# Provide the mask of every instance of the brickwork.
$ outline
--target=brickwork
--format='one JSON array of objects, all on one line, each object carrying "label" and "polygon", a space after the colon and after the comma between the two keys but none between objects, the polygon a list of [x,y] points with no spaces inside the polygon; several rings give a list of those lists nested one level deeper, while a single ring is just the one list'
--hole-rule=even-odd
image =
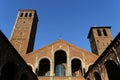
[{"label": "brickwork", "polygon": [[[92,50],[92,53],[78,47],[65,41],[60,39],[37,50],[33,51],[34,42],[37,25],[38,20],[37,15],[35,10],[19,10],[19,11],[13,31],[9,42],[1,32],[0,33],[0,46],[0,57],[0,67],[0,80],[1,80],[1,75],[4,75],[3,71],[6,71],[7,75],[13,80],[37,80],[38,77],[38,80],[118,80],[120,72],[120,32],[114,40],[113,41],[109,26],[99,27],[92,27],[89,32],[88,37],[89,38]],[[6,65],[7,62],[11,62],[9,63]],[[8,79],[3,79],[3,80],[7,80]],[[9,74],[12,73],[13,75]],[[11,70],[8,69],[12,68],[11,69]],[[5,65],[5,70],[4,68]],[[119,75],[114,75],[117,74]],[[12,77],[9,76],[14,76]]]},{"label": "brickwork", "polygon": [[37,15],[35,10],[19,10],[16,22],[15,23],[13,31],[11,36],[10,41],[12,44],[20,54],[21,55],[23,55],[32,51],[33,51],[34,43],[35,36],[36,32],[37,24],[38,20]]},{"label": "brickwork", "polygon": [[89,41],[90,39],[91,48],[92,52],[98,55],[101,55],[102,53],[112,41],[113,40],[112,37],[110,30],[111,27],[106,26],[104,27],[91,27],[90,31],[88,35]]},{"label": "brickwork", "polygon": [[46,59],[50,60],[51,67],[50,68],[51,72],[50,76],[54,76],[55,75],[54,73],[54,69],[53,71],[54,67],[54,63],[55,65],[54,60],[54,55],[56,51],[62,50],[66,52],[67,56],[67,61],[66,66],[67,64],[66,71],[66,76],[72,76],[71,69],[71,62],[73,59],[77,59],[81,61],[82,65],[82,69],[85,69],[87,71],[88,68],[87,68],[89,65],[94,63],[94,62],[98,57],[98,56],[93,54],[93,53],[88,52],[84,50],[69,43],[62,40],[59,40],[55,42],[50,44],[49,45],[42,48],[38,50],[32,52],[28,54],[27,54],[24,56],[23,57],[27,63],[31,63],[34,68],[33,70],[35,73],[35,71],[39,66],[40,59],[41,60],[45,58],[48,58]]},{"label": "brickwork", "polygon": [[[91,69],[89,69],[85,76],[86,78],[86,80],[90,79],[91,80],[96,80],[95,77],[94,73],[97,72],[98,73],[100,77],[99,80],[116,80],[120,79],[119,77],[120,69],[119,67],[120,63],[120,55],[119,57],[120,53],[119,55],[120,51],[120,34],[117,35],[117,36],[113,41],[105,50],[100,57],[96,60]],[[108,71],[111,70],[110,72]],[[108,64],[109,62],[109,66]]]}]

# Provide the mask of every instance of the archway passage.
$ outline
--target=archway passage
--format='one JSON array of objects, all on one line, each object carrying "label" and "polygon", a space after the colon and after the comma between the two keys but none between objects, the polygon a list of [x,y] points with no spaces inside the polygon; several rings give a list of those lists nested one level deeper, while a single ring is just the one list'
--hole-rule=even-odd
[{"label": "archway passage", "polygon": [[94,72],[95,80],[102,80],[100,74],[98,72]]},{"label": "archway passage", "polygon": [[38,76],[50,76],[50,61],[47,59],[42,59],[39,63],[39,67]]},{"label": "archway passage", "polygon": [[106,67],[109,80],[119,80],[120,78],[120,67],[118,67],[118,65],[114,62],[112,60],[108,60],[105,64]]},{"label": "archway passage", "polygon": [[54,68],[55,76],[65,76],[66,74],[66,67],[67,63],[66,65],[67,59],[67,57],[65,51],[61,50],[57,51],[56,50],[54,57],[55,64]]},{"label": "archway passage", "polygon": [[82,76],[82,68],[81,61],[78,59],[73,59],[71,63],[72,71],[72,76]]},{"label": "archway passage", "polygon": [[7,62],[9,63],[6,63],[3,67],[1,71],[1,75],[0,80],[15,80],[15,75],[17,72],[17,68],[15,64],[13,63]]}]

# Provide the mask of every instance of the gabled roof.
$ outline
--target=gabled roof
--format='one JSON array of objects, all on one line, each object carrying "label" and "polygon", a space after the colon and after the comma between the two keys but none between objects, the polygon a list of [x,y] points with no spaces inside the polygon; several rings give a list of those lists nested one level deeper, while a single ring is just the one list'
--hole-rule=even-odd
[{"label": "gabled roof", "polygon": [[[90,63],[94,63],[95,61],[98,57],[98,55],[96,55],[93,53],[87,51],[74,45],[69,43],[65,41],[60,39],[61,40],[58,40],[50,44],[48,44],[48,45],[41,48],[32,52],[27,54],[26,57],[29,61],[29,57],[31,59],[36,56],[38,55],[38,53],[42,55],[50,53],[50,52],[47,51],[49,50],[53,47],[51,46],[55,46],[56,50],[55,48],[54,51],[61,48],[61,49],[65,50],[64,49],[66,45],[68,47],[69,45],[70,52],[70,56],[71,54],[77,56],[81,55],[83,60],[84,57],[85,62]],[[63,46],[63,48],[60,47]]]}]

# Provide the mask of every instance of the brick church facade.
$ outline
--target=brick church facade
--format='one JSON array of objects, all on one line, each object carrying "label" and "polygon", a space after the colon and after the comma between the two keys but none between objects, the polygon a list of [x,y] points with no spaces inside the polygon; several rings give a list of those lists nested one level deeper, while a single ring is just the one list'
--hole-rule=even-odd
[{"label": "brick church facade", "polygon": [[[4,46],[4,50],[1,46],[0,49],[0,53],[2,56],[9,56],[8,53],[10,52],[6,51],[7,47],[5,46],[6,44],[10,46],[9,50],[17,55],[18,58],[16,60],[16,55],[14,55],[9,61],[8,59],[4,57],[0,57],[1,61],[5,61],[0,67],[0,74],[1,80],[7,80],[2,76],[7,77],[3,75],[8,75],[8,73],[2,73],[5,64],[10,61],[14,63],[18,63],[22,66],[18,66],[20,69],[19,73],[17,74],[21,77],[22,77],[22,73],[21,75],[18,74],[20,73],[26,71],[25,77],[22,78],[18,78],[18,80],[68,80],[119,80],[120,78],[120,34],[119,34],[113,39],[110,31],[111,27],[109,26],[95,27],[91,27],[90,32],[89,30],[88,38],[90,42],[92,52],[89,52],[72,44],[61,39],[58,40],[41,48],[37,50],[33,51],[35,36],[37,27],[38,19],[37,14],[35,10],[19,10],[17,18],[14,27],[11,37],[9,42],[5,37],[6,41],[5,43],[5,40],[3,40],[5,36],[1,32],[0,44]],[[17,78],[12,76],[13,79],[10,80],[16,80]],[[19,59],[19,57],[21,61],[22,60],[20,63]],[[27,68],[23,69],[22,68],[26,67]],[[5,54],[3,55],[3,53],[7,53]],[[15,74],[12,75],[16,76]]]}]

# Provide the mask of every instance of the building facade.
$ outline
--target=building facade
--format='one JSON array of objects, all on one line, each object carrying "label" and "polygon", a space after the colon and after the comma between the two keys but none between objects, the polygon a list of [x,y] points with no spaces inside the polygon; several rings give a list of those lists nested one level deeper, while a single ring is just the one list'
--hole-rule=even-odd
[{"label": "building facade", "polygon": [[[119,80],[120,78],[118,73],[120,73],[119,66],[120,60],[120,35],[119,33],[115,39],[113,39],[110,30],[111,27],[109,26],[95,27],[91,27],[88,37],[90,41],[92,53],[85,50],[70,43],[60,39],[37,50],[33,51],[35,35],[36,33],[38,19],[37,14],[35,10],[19,10],[18,14],[13,30],[10,40],[10,41],[13,46],[18,52],[19,54],[29,67],[31,67],[32,70],[39,80]],[[118,76],[117,76],[113,74],[118,74]],[[113,66],[114,67],[109,67],[109,66]],[[111,72],[112,70],[112,74]]]}]

